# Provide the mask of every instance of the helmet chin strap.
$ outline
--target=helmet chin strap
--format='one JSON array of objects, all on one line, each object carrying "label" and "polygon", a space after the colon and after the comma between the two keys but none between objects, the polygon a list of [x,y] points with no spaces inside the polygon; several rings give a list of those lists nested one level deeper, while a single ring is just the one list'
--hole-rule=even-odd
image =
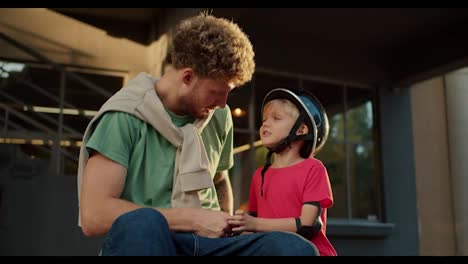
[{"label": "helmet chin strap", "polygon": [[313,135],[309,133],[305,135],[297,135],[296,132],[303,121],[306,115],[306,113],[301,109],[300,114],[291,130],[290,129],[289,135],[273,147],[269,148],[266,159],[266,163],[263,168],[261,172],[262,179],[261,184],[261,196],[263,196],[263,191],[264,179],[265,173],[272,164],[271,159],[273,153],[280,153],[290,146],[292,142],[299,140],[313,139]]}]

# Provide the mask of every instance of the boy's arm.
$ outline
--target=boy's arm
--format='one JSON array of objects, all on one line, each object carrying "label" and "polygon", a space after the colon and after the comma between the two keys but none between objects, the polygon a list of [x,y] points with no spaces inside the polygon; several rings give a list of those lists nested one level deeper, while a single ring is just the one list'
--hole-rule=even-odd
[{"label": "boy's arm", "polygon": [[[254,218],[254,230],[249,230],[252,231],[259,232],[278,231],[282,231],[299,232],[298,227],[296,222],[296,218],[290,217],[292,218],[275,218],[277,219],[269,218]],[[309,204],[303,204],[302,209],[300,218],[299,218],[302,226],[313,226],[316,220],[319,216],[319,207]]]},{"label": "boy's arm", "polygon": [[247,231],[252,232],[286,231],[295,232],[309,240],[316,235],[322,228],[322,222],[320,218],[321,211],[320,204],[313,202],[311,203],[307,203],[303,205],[301,215],[299,218],[257,218],[250,215],[241,210],[237,210],[234,216],[230,217],[228,223],[233,227],[232,229],[235,234]]}]

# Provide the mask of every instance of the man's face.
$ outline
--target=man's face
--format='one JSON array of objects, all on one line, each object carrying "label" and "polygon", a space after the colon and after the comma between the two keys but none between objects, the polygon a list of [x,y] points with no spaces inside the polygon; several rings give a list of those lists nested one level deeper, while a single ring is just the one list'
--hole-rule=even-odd
[{"label": "man's face", "polygon": [[226,105],[228,94],[230,91],[234,89],[234,85],[229,83],[225,80],[206,78],[202,78],[196,77],[193,81],[191,89],[189,94],[185,98],[185,102],[188,107],[188,112],[195,117],[201,119],[206,117],[217,107],[224,108]]}]

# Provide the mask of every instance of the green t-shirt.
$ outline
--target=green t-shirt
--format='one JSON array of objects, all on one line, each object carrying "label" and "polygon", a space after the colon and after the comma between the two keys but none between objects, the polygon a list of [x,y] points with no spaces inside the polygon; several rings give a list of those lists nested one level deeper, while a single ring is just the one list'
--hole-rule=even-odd
[{"label": "green t-shirt", "polygon": [[[127,174],[121,198],[143,206],[166,208],[170,208],[176,148],[149,124],[127,113],[121,112],[106,112],[100,119],[86,146],[91,151],[96,151],[127,168]],[[216,109],[211,120],[202,131],[202,137],[210,164],[210,171],[213,179],[216,172],[230,169],[233,164],[233,129],[232,118],[228,107],[221,109]],[[199,192],[200,200],[203,208],[220,209],[215,188],[209,188]],[[195,120],[192,116],[178,116],[168,111],[174,125],[179,127]]]}]

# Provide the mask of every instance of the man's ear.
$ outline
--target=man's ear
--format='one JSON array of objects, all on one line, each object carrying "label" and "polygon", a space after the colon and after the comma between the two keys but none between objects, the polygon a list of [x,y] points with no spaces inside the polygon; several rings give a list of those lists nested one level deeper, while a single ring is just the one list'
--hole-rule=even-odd
[{"label": "man's ear", "polygon": [[192,69],[190,68],[186,68],[182,70],[182,80],[185,85],[188,85],[193,81],[194,77],[194,73]]}]

